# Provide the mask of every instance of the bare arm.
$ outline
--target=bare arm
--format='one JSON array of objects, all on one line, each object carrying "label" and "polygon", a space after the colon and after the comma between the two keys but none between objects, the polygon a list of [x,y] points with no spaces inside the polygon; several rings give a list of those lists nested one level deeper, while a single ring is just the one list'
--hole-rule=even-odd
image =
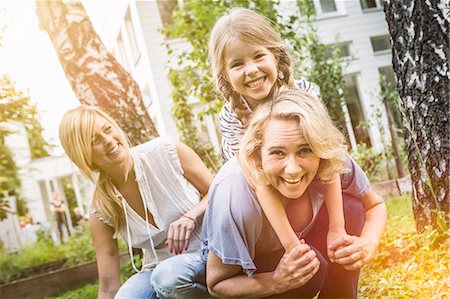
[{"label": "bare arm", "polygon": [[352,236],[348,236],[333,243],[333,248],[336,249],[335,254],[336,262],[343,265],[348,270],[353,270],[359,268],[370,260],[374,252],[385,229],[387,218],[386,206],[384,200],[374,192],[372,188],[369,188],[368,192],[363,196],[361,198],[365,211],[365,222],[360,237]]},{"label": "bare arm", "polygon": [[119,253],[117,241],[113,237],[113,232],[112,228],[101,222],[93,215],[89,220],[91,235],[96,253],[98,273],[99,273],[99,283],[98,298],[100,299],[113,298],[120,286],[120,274]]},{"label": "bare arm", "polygon": [[300,241],[298,238],[289,222],[285,209],[281,200],[280,199],[270,186],[259,184],[255,187],[258,201],[262,207],[263,211],[278,237],[286,252],[290,251],[296,246],[300,245]]},{"label": "bare arm", "polygon": [[187,212],[177,220],[170,224],[168,233],[167,242],[169,248],[169,252],[175,251],[176,255],[188,249],[190,237],[195,228],[203,217],[207,206],[208,195],[207,195],[209,187],[212,181],[212,175],[208,169],[198,156],[191,148],[184,144],[176,141],[176,147],[181,166],[184,172],[184,175],[203,196],[199,203]]},{"label": "bare arm", "polygon": [[223,264],[220,258],[212,252],[209,253],[207,265],[207,282],[209,293],[216,297],[225,298],[249,298],[264,297],[285,292],[289,290],[301,287],[309,281],[318,270],[320,264],[313,250],[306,244],[301,244],[283,256],[275,270],[271,272],[259,273],[255,274],[250,278],[246,274],[242,274],[242,270],[240,266]]},{"label": "bare arm", "polygon": [[[325,202],[327,209],[329,217],[329,228],[327,236],[327,245],[330,245],[334,241],[341,237],[346,235],[343,205],[342,193],[340,176],[337,172],[333,178],[331,182],[324,185],[324,194]],[[327,246],[327,253],[329,257],[332,262],[334,261],[334,251]]]}]

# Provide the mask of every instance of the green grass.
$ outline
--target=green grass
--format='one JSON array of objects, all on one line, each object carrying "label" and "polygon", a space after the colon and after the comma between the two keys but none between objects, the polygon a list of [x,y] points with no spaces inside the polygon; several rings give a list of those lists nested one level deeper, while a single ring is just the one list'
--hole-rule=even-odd
[{"label": "green grass", "polygon": [[[410,197],[407,195],[393,198],[387,201],[388,213],[389,218],[387,228],[374,257],[370,263],[362,268],[359,289],[359,298],[421,298],[450,298],[450,243],[444,244],[438,244],[437,240],[439,236],[435,231],[428,229],[422,234],[416,233]],[[90,284],[81,288],[64,293],[54,298],[96,298],[98,284]],[[130,275],[131,266],[123,265],[122,270],[123,279]]]},{"label": "green grass", "polygon": [[394,198],[387,201],[388,211],[388,226],[372,261],[362,269],[360,282],[359,293],[359,298],[450,298],[450,241],[440,245],[437,241],[439,235],[429,227],[421,234],[416,233],[410,197],[408,195]]}]

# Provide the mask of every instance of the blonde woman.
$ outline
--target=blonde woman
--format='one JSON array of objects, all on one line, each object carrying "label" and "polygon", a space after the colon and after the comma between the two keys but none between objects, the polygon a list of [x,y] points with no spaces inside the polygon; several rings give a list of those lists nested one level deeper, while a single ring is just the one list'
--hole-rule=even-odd
[{"label": "blonde woman", "polygon": [[[150,283],[153,271],[162,261],[170,266],[171,256],[180,254],[188,265],[191,258],[197,258],[200,245],[200,224],[206,208],[208,190],[212,176],[200,159],[188,146],[165,137],[159,137],[130,149],[125,135],[114,120],[98,108],[87,106],[81,106],[68,112],[64,115],[59,128],[60,140],[67,155],[96,186],[92,202],[89,224],[96,253],[99,276],[98,298],[155,298],[155,292]],[[128,246],[133,268],[138,272],[121,286],[119,266],[119,253],[116,237],[122,235]],[[195,297],[207,295],[206,288],[200,283],[193,281],[191,285],[182,285],[181,290]],[[190,268],[173,265],[175,270],[171,273],[161,272],[168,277],[192,277]],[[142,269],[138,270],[134,264],[132,247],[143,249],[144,256]]]},{"label": "blonde woman", "polygon": [[[374,193],[366,176],[356,163],[347,156],[342,135],[334,126],[322,102],[298,90],[289,90],[282,92],[271,101],[259,105],[249,123],[241,145],[239,159],[233,158],[226,163],[215,177],[209,192],[210,197],[203,224],[204,242],[207,255],[207,284],[211,294],[218,297],[249,297],[312,298],[320,291],[320,298],[356,298],[359,268],[370,260],[384,230],[387,216],[384,201]],[[259,182],[270,187],[284,207],[282,214],[287,214],[289,222],[301,243],[286,253],[269,222],[250,182]],[[328,244],[335,253],[333,262],[327,256],[328,215],[324,202],[325,185],[337,173],[341,174],[344,217],[348,234]],[[295,179],[299,181],[296,185],[284,183]]]}]

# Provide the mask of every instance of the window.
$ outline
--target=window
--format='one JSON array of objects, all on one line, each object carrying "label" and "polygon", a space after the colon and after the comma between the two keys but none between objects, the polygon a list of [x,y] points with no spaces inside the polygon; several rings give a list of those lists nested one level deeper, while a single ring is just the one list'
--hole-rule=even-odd
[{"label": "window", "polygon": [[[339,49],[340,54],[340,58],[346,58],[351,57],[351,42],[340,42],[342,43],[338,43],[337,46]],[[326,59],[331,59],[332,57],[333,52],[334,48],[333,45],[328,45],[327,44],[326,49],[324,54]]]},{"label": "window", "polygon": [[335,0],[319,0],[321,11],[321,13],[324,13],[337,12],[337,8],[336,5]]},{"label": "window", "polygon": [[350,117],[353,129],[357,143],[364,143],[370,147],[371,145],[369,134],[360,100],[360,98],[357,86],[357,79],[355,75],[344,76],[347,94],[346,99],[346,103]]},{"label": "window", "polygon": [[312,0],[316,9],[318,20],[337,17],[345,15],[346,8],[345,7],[345,1],[327,0]]},{"label": "window", "polygon": [[157,0],[157,3],[161,18],[161,19],[163,26],[166,26],[172,24],[173,22],[172,16],[174,11],[178,9],[178,0]]},{"label": "window", "polygon": [[361,5],[363,12],[364,10],[379,9],[383,8],[383,0],[360,0]]},{"label": "window", "polygon": [[390,50],[391,49],[390,36],[388,35],[382,35],[378,36],[370,37],[371,42],[373,50],[375,53],[383,51]]},{"label": "window", "polygon": [[140,55],[140,52],[138,46],[135,32],[132,20],[131,19],[130,9],[128,9],[125,18],[125,24],[127,35],[131,50],[133,59],[135,63],[137,61]]},{"label": "window", "polygon": [[124,68],[128,71],[130,70],[128,60],[127,55],[123,41],[122,34],[121,32],[120,32],[117,38],[117,44],[120,58],[119,60]]}]

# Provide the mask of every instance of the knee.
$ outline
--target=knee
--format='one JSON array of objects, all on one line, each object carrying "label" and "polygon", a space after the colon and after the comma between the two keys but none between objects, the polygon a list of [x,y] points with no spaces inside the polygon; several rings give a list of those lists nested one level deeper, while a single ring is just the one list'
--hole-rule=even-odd
[{"label": "knee", "polygon": [[159,298],[172,298],[176,292],[180,282],[180,276],[174,273],[174,267],[175,265],[171,262],[169,257],[169,259],[164,261],[157,266],[154,270],[151,279],[151,284],[156,293]]},{"label": "knee", "polygon": [[183,294],[187,292],[196,285],[195,279],[203,262],[200,255],[184,254],[178,256],[172,257],[160,263],[154,270],[151,279],[151,284],[159,299],[160,298],[172,298],[183,297]]}]

